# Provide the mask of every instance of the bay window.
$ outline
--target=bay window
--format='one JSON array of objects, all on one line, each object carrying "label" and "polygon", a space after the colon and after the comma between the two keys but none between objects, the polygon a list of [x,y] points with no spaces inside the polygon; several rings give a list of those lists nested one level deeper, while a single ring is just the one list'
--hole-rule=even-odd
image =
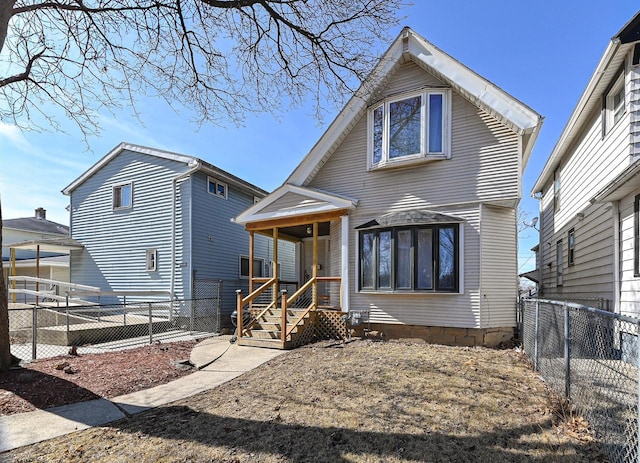
[{"label": "bay window", "polygon": [[387,291],[444,292],[457,292],[459,287],[459,224],[432,224],[428,225],[409,226],[361,230],[359,237],[360,275],[359,285],[361,290]]},{"label": "bay window", "polygon": [[440,89],[436,90],[432,89],[388,99],[369,109],[369,163],[371,168],[375,168],[432,159],[443,159],[449,156],[449,109],[450,91]]}]

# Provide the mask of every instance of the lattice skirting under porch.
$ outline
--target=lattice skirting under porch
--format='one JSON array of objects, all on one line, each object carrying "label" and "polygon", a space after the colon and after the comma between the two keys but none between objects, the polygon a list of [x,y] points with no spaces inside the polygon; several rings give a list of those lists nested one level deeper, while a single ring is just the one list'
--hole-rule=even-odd
[{"label": "lattice skirting under porch", "polygon": [[311,313],[311,322],[301,335],[295,340],[295,347],[301,346],[315,341],[333,339],[347,339],[348,333],[346,322],[343,317],[344,315],[341,311],[320,309]]}]

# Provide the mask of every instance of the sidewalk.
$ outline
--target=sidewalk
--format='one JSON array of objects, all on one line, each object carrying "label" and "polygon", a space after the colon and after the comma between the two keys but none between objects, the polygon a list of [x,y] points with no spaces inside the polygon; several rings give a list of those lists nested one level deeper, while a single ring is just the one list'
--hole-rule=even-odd
[{"label": "sidewalk", "polygon": [[100,426],[152,408],[182,399],[213,388],[235,378],[283,353],[285,351],[234,345],[229,343],[227,339],[209,338],[193,348],[190,361],[200,370],[166,384],[149,389],[109,399],[100,399],[26,413],[0,417],[0,452],[3,452],[95,426]]}]

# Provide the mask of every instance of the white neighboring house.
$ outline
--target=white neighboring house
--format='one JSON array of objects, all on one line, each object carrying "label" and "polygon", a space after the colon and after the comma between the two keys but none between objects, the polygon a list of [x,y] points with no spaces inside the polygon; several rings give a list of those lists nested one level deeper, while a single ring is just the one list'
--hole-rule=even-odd
[{"label": "white neighboring house", "polygon": [[[10,245],[18,243],[57,240],[63,240],[69,238],[69,227],[46,219],[46,210],[42,208],[36,208],[34,217],[7,219],[3,220],[2,236],[3,242],[2,250],[3,268],[3,275],[6,283],[12,270],[11,265]],[[43,250],[40,254],[40,278],[69,282],[69,253],[47,252]],[[36,251],[27,249],[15,249],[15,267],[16,275],[23,276],[36,276]]]},{"label": "white neighboring house", "polygon": [[633,316],[640,317],[640,262],[639,255],[640,167],[640,13],[638,13],[611,39],[604,53],[533,188],[532,195],[540,200],[539,283],[540,296],[547,299],[568,300]]},{"label": "white neighboring house", "polygon": [[299,243],[299,272],[315,284],[312,307],[323,308],[323,303],[346,312],[368,312],[371,329],[379,330],[391,338],[418,338],[437,343],[465,345],[495,345],[512,337],[516,323],[517,271],[517,242],[516,211],[521,195],[521,177],[542,123],[542,116],[433,45],[408,27],[404,29],[381,59],[377,67],[282,186],[234,219],[253,233],[279,234]]}]

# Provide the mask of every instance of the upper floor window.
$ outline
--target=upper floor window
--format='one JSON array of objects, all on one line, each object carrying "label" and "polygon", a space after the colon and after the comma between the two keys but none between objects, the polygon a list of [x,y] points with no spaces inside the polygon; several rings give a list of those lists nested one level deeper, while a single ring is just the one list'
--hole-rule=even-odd
[{"label": "upper floor window", "polygon": [[228,189],[227,184],[226,184],[208,176],[207,181],[207,188],[209,193],[227,199]]},{"label": "upper floor window", "polygon": [[459,248],[459,224],[438,224],[407,227],[398,227],[375,229],[360,232],[359,247],[360,264],[359,285],[361,290],[457,292],[459,287],[459,268],[458,264]]},{"label": "upper floor window", "polygon": [[369,163],[372,168],[394,165],[425,159],[441,159],[449,156],[450,110],[450,90],[427,90],[387,99],[371,108],[369,112]]},{"label": "upper floor window", "polygon": [[130,208],[132,205],[132,183],[120,185],[113,187],[113,209],[117,209]]},{"label": "upper floor window", "polygon": [[625,96],[624,73],[622,73],[618,78],[605,97],[605,133],[607,133],[624,115],[626,111]]}]

